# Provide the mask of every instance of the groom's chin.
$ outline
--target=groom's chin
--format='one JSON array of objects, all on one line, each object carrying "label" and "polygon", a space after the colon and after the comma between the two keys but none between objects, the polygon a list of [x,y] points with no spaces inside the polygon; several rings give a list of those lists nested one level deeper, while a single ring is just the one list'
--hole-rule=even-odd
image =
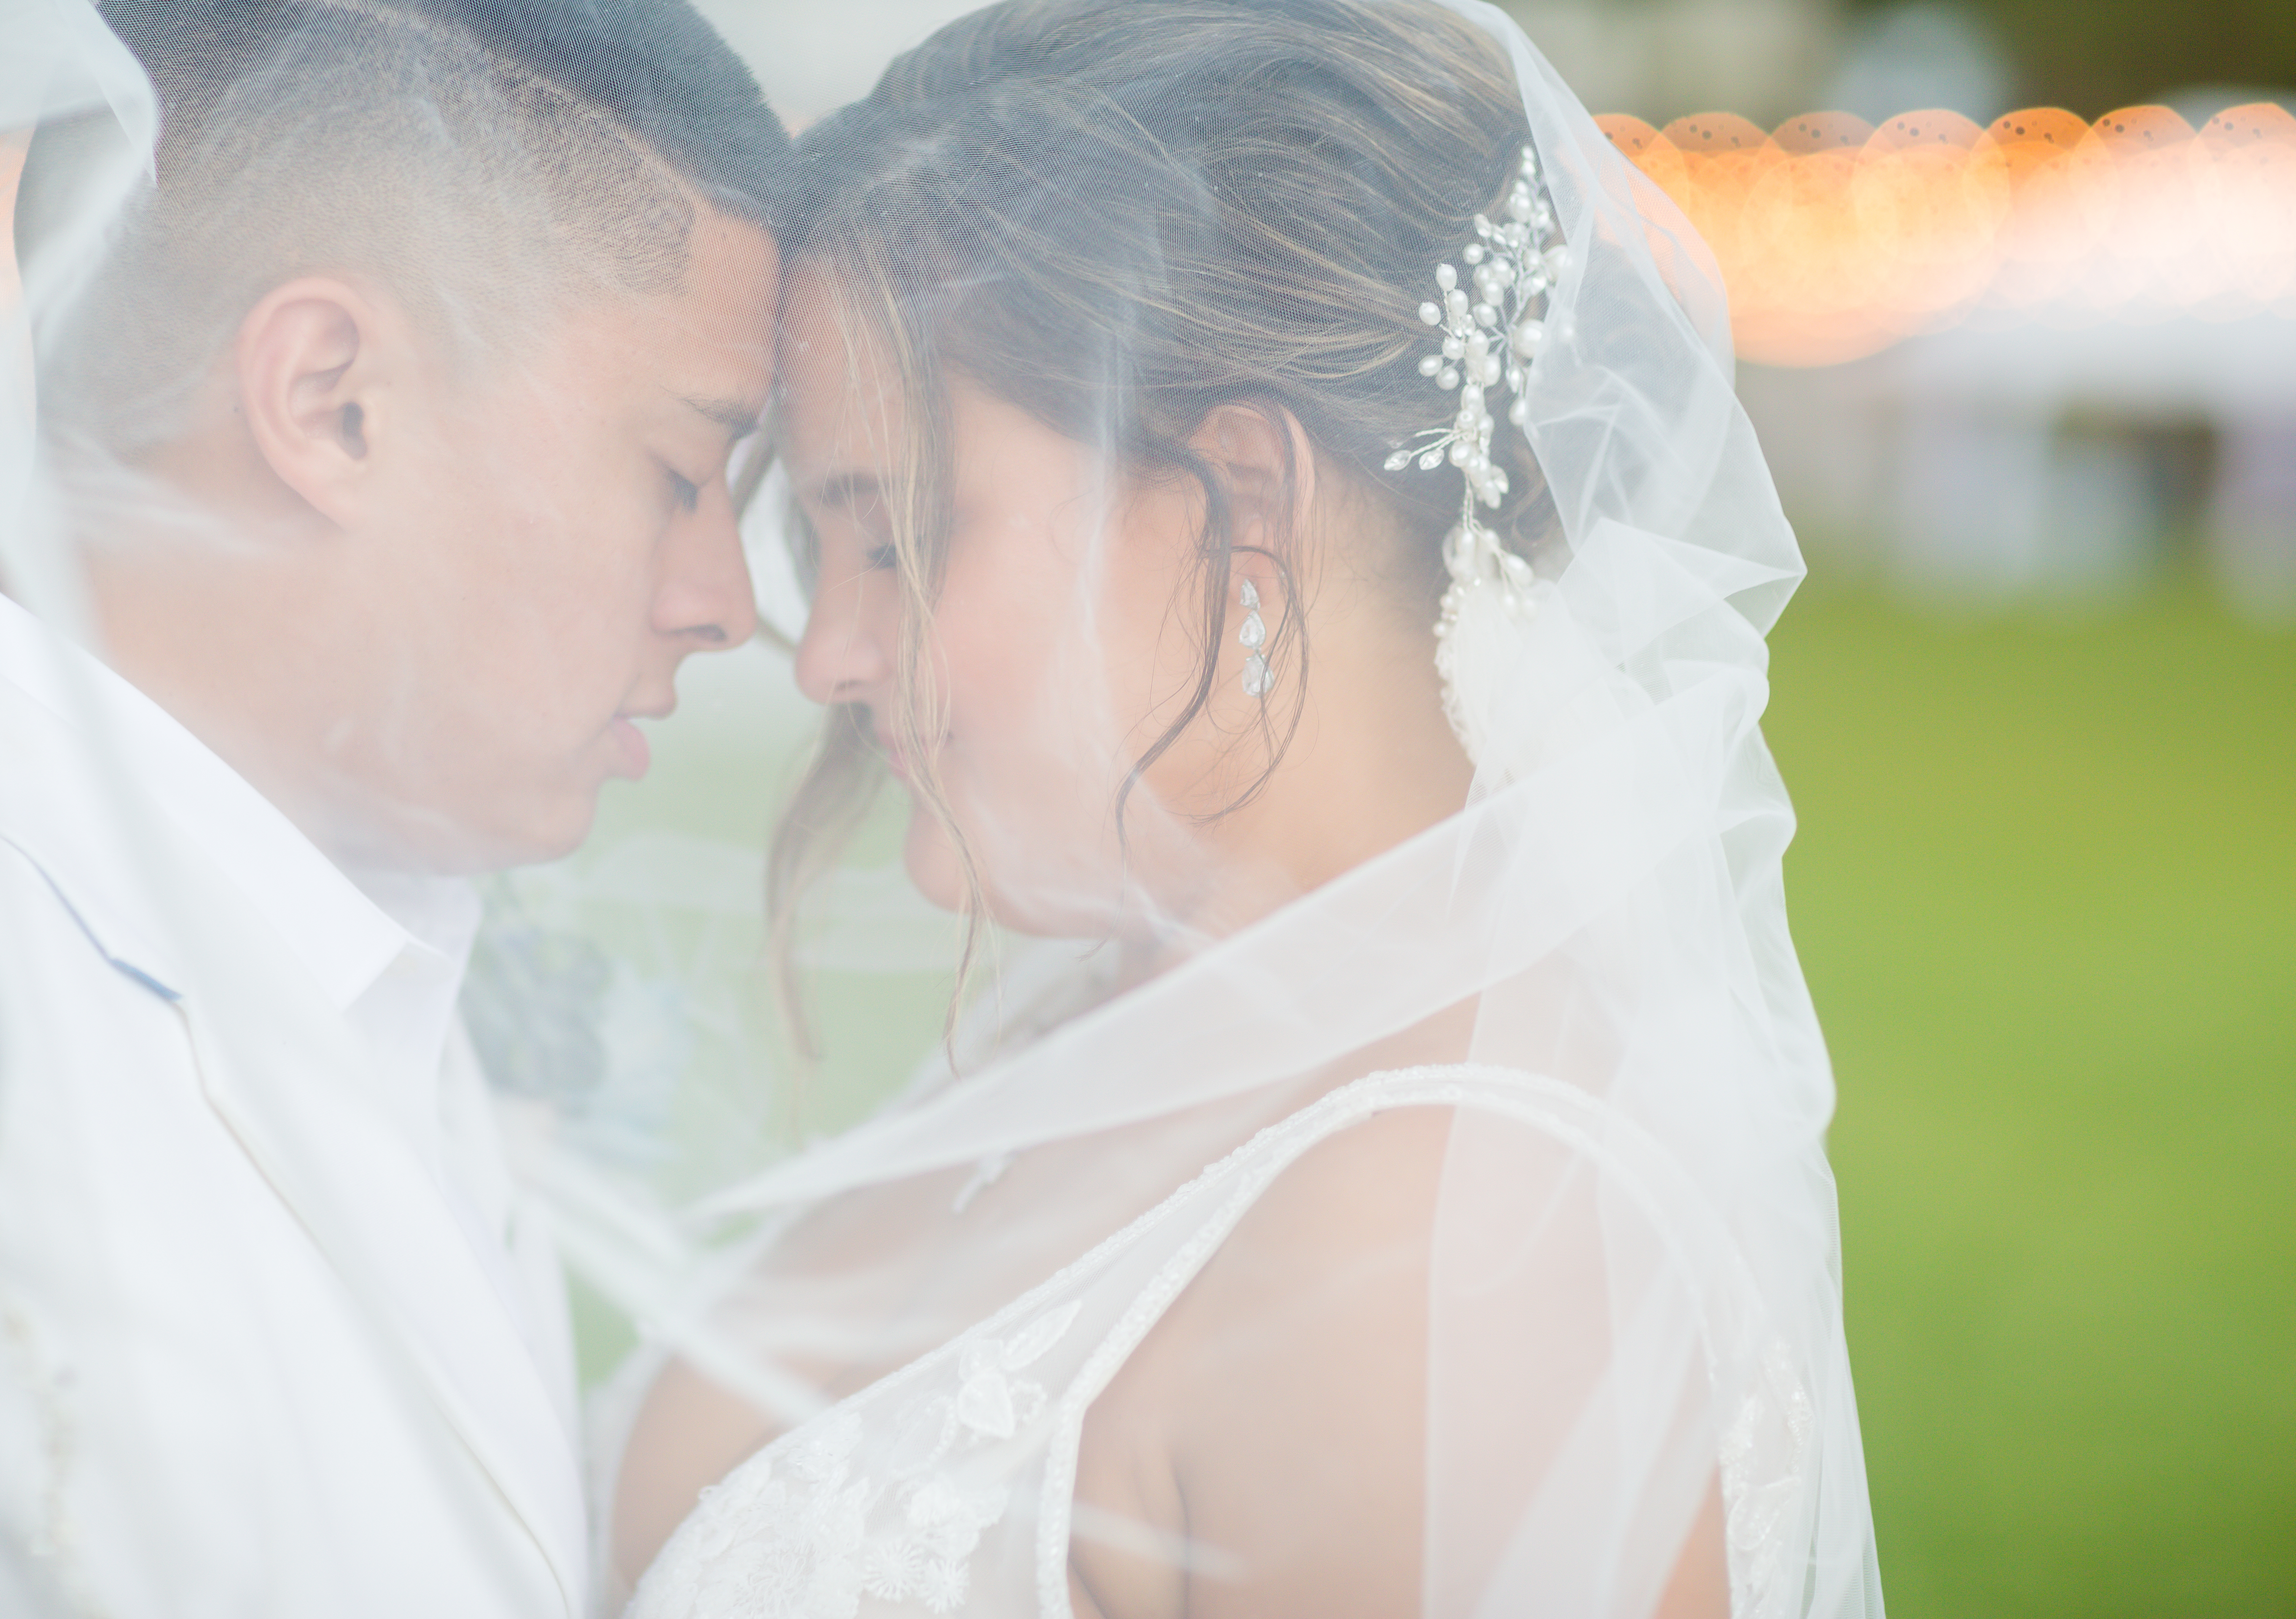
[{"label": "groom's chin", "polygon": [[594,788],[553,808],[553,812],[504,837],[474,869],[480,871],[546,863],[571,856],[586,842],[594,827],[599,794],[603,788]]},{"label": "groom's chin", "polygon": [[550,863],[572,854],[587,840],[595,822],[599,788],[592,788],[521,805],[515,813],[496,803],[483,812],[400,814],[400,825],[374,849],[351,852],[348,863],[454,876],[477,876],[520,867]]}]

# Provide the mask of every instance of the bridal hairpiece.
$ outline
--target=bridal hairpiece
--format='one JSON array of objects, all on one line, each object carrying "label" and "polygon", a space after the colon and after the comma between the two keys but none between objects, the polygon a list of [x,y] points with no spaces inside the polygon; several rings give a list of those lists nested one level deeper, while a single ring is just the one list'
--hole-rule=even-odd
[{"label": "bridal hairpiece", "polygon": [[1477,239],[1464,247],[1465,285],[1458,267],[1445,261],[1434,272],[1441,298],[1421,304],[1419,318],[1441,331],[1440,349],[1420,360],[1419,370],[1445,392],[1457,392],[1457,408],[1449,424],[1425,430],[1388,456],[1386,470],[1434,470],[1447,462],[1464,473],[1461,518],[1444,541],[1444,559],[1451,581],[1441,601],[1437,658],[1447,714],[1472,760],[1481,766],[1488,733],[1488,683],[1473,677],[1503,662],[1514,629],[1528,622],[1534,610],[1532,571],[1479,517],[1478,505],[1497,509],[1510,487],[1507,474],[1490,455],[1496,423],[1488,404],[1490,391],[1503,384],[1511,396],[1506,417],[1519,431],[1527,420],[1527,373],[1546,342],[1546,298],[1566,261],[1551,207],[1542,196],[1536,152],[1524,146],[1497,223],[1480,213],[1472,219]]}]

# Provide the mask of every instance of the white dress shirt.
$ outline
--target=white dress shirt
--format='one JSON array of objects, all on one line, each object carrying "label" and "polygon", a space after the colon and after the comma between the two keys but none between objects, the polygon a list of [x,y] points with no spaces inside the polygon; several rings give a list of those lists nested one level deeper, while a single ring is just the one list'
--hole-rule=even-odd
[{"label": "white dress shirt", "polygon": [[579,1615],[586,1599],[570,1337],[556,1267],[512,1196],[483,1081],[455,1011],[480,907],[461,880],[341,871],[250,785],[144,694],[0,596],[0,1610],[181,1615]]}]

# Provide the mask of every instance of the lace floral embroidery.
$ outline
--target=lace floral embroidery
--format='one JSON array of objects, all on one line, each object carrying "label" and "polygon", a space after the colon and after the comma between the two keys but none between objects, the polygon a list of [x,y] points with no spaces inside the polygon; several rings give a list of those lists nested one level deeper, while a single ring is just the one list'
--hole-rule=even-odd
[{"label": "lace floral embroidery", "polygon": [[1721,1435],[1719,1450],[1728,1553],[1734,1583],[1734,1613],[1752,1619],[1797,1612],[1798,1583],[1788,1576],[1800,1571],[1788,1567],[1787,1549],[1798,1543],[1799,1515],[1803,1500],[1808,1445],[1814,1422],[1813,1405],[1794,1369],[1792,1353],[1784,1341],[1773,1341],[1762,1362],[1763,1387],[1744,1398],[1735,1418]]},{"label": "lace floral embroidery", "polygon": [[1010,1496],[1005,1483],[977,1465],[988,1448],[1013,1438],[1046,1409],[1047,1391],[1024,1372],[1064,1336],[1081,1308],[1073,1301],[1005,1338],[967,1338],[954,1344],[954,1387],[931,1388],[896,1415],[881,1477],[859,1466],[865,1423],[850,1406],[831,1411],[762,1451],[711,1490],[640,1587],[631,1619],[689,1619],[695,1615],[771,1619],[852,1619],[865,1597],[947,1613],[963,1607],[970,1590],[970,1563],[984,1533],[1004,1516]]}]

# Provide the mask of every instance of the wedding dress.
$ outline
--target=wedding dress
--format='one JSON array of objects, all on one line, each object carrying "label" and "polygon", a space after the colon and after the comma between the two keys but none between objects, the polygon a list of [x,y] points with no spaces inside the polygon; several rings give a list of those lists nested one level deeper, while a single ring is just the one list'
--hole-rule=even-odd
[{"label": "wedding dress", "polygon": [[[633,1619],[842,1619],[858,1613],[1033,1612],[1069,1619],[1070,1535],[1137,1539],[1142,1529],[1079,1511],[1073,1497],[1086,1411],[1226,1237],[1277,1175],[1329,1137],[1388,1110],[1418,1106],[1478,1110],[1591,1144],[1607,1127],[1572,1088],[1507,1071],[1454,1064],[1366,1075],[1261,1131],[1148,1212],[984,1321],[772,1442],[709,1492],[646,1574],[630,1610]],[[1799,1592],[1785,1559],[1792,1524],[1808,1485],[1810,1404],[1783,1341],[1771,1344],[1767,1382],[1747,1396],[1722,1438],[1722,1496],[1731,1528],[1732,1612],[1747,1619],[1797,1613]],[[1217,1566],[1221,1549],[1178,1547],[1167,1554]],[[1666,1177],[1662,1153],[1641,1143],[1642,1172]],[[1749,1310],[1750,1294],[1716,1304]]]}]

